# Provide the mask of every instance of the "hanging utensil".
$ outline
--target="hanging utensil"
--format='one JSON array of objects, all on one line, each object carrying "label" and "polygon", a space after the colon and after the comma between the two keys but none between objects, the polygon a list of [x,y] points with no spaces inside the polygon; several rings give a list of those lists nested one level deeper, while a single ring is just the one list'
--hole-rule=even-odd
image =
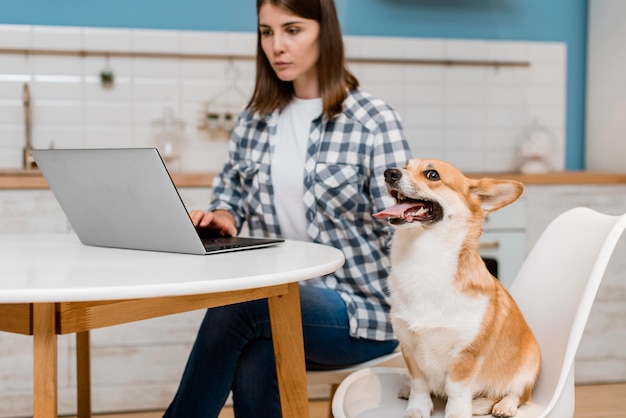
[{"label": "hanging utensil", "polygon": [[100,73],[100,79],[102,87],[109,88],[113,87],[114,83],[114,73],[109,63],[109,56],[107,53],[105,56],[105,66]]},{"label": "hanging utensil", "polygon": [[32,133],[31,100],[28,84],[26,82],[23,87],[23,93],[22,95],[24,111],[25,133],[25,145],[23,151],[23,168],[27,170],[32,169],[37,167],[34,158],[31,153],[32,145]]}]

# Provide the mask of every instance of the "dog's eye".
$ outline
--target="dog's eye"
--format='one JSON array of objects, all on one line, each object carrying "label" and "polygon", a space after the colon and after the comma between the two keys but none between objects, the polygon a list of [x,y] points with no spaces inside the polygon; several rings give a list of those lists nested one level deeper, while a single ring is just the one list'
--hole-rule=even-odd
[{"label": "dog's eye", "polygon": [[440,178],[439,173],[435,170],[426,170],[424,173],[424,175],[427,179],[432,181],[436,181],[440,180]]}]

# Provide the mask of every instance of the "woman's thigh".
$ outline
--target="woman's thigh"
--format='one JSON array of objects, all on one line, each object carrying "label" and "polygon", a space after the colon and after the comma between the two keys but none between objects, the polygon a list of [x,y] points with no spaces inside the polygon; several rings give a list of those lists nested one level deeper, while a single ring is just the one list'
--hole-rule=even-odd
[{"label": "woman's thigh", "polygon": [[322,369],[332,369],[359,363],[390,353],[397,347],[397,341],[379,341],[356,338],[350,336],[348,315],[345,303],[336,291],[330,289],[304,285],[300,285],[300,292],[305,351],[307,366],[309,370]]}]

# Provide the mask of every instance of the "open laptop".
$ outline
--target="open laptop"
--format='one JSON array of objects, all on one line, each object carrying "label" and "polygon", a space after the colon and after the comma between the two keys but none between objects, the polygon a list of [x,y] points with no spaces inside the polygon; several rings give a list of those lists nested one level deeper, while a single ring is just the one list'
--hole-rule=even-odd
[{"label": "open laptop", "polygon": [[284,240],[252,237],[203,237],[194,226],[175,186],[156,148],[125,148],[121,149],[64,149],[32,150],[32,155],[81,242],[85,245],[194,254],[209,254],[271,246],[279,244]]}]

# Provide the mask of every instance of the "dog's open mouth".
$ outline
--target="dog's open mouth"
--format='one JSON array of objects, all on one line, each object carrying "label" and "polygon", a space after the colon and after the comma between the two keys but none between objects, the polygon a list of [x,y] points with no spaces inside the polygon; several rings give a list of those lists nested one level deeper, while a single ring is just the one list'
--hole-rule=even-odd
[{"label": "dog's open mouth", "polygon": [[396,200],[396,204],[381,211],[372,216],[379,218],[388,218],[390,223],[395,224],[409,223],[414,221],[431,223],[440,220],[443,214],[442,207],[436,202],[428,200],[416,199],[407,198],[404,194],[393,190],[391,193]]}]

